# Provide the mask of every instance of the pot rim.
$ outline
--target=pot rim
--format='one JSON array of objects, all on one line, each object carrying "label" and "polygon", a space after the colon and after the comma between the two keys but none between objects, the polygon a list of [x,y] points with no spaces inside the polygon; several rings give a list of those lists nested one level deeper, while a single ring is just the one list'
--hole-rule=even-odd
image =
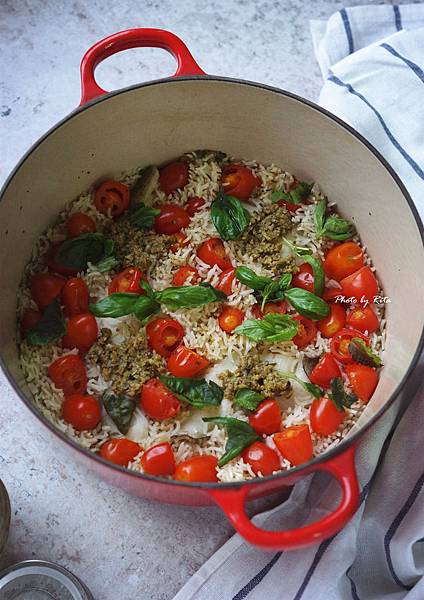
[{"label": "pot rim", "polygon": [[[250,486],[288,478],[299,475],[304,471],[308,473],[315,470],[317,466],[339,455],[359,440],[393,403],[405,386],[418,362],[424,348],[424,322],[423,324],[420,340],[408,368],[394,391],[379,410],[352,436],[304,464],[273,475],[241,481],[212,483],[196,482],[186,482],[166,479],[130,470],[125,467],[113,464],[87,449],[82,447],[56,427],[36,409],[32,402],[28,399],[7,367],[0,349],[0,367],[5,374],[12,388],[35,417],[58,438],[85,456],[122,475],[165,485],[176,485],[185,488],[208,490],[213,489],[237,489],[245,485]],[[385,168],[401,191],[414,218],[424,247],[424,225],[412,198],[396,172],[378,150],[363,136],[351,126],[335,115],[315,103],[296,94],[273,86],[242,79],[208,75],[188,76],[170,77],[139,83],[104,94],[78,107],[54,125],[33,144],[22,157],[7,178],[0,191],[0,202],[9,185],[29,156],[53,133],[72,118],[98,104],[118,95],[151,86],[175,84],[181,81],[215,81],[243,85],[257,88],[282,95],[300,103],[330,119],[351,134],[371,152]]]}]

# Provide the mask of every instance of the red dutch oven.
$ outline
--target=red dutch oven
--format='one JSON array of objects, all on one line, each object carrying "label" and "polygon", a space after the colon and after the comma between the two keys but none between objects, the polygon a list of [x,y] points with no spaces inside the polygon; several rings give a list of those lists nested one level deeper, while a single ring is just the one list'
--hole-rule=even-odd
[{"label": "red dutch oven", "polygon": [[[285,91],[250,82],[206,75],[197,64],[182,41],[170,32],[153,29],[132,29],[109,36],[89,49],[81,63],[82,98],[80,107],[58,124],[34,145],[12,173],[3,190],[0,206],[0,244],[3,261],[3,289],[0,318],[0,342],[3,369],[17,393],[34,415],[91,468],[103,477],[133,494],[165,502],[198,506],[218,504],[238,532],[251,543],[265,549],[282,550],[304,547],[333,535],[347,523],[358,507],[358,484],[355,468],[355,450],[365,432],[405,390],[405,385],[423,347],[423,317],[424,279],[410,275],[424,264],[423,228],[409,195],[389,165],[368,142],[347,125],[320,107]],[[317,181],[345,216],[354,221],[378,269],[378,276],[391,303],[387,304],[387,345],[384,368],[376,392],[350,435],[337,446],[303,466],[271,476],[242,482],[215,484],[197,484],[172,481],[132,472],[108,462],[77,445],[54,427],[35,407],[19,366],[15,323],[16,295],[21,275],[36,240],[62,209],[65,202],[81,193],[95,182],[141,165],[159,164],[195,148],[219,149],[231,155],[280,165],[300,178]],[[327,472],[338,480],[343,495],[335,511],[314,523],[287,531],[266,531],[255,526],[246,514],[245,504],[248,499],[273,493],[318,470]],[[101,61],[115,53],[134,47],[160,47],[174,55],[178,65],[175,76],[108,93],[97,85],[93,71]]]}]

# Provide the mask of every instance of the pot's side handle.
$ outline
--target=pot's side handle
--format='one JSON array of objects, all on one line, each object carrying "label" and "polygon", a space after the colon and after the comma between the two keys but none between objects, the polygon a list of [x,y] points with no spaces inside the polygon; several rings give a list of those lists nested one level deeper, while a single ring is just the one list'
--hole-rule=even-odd
[{"label": "pot's side handle", "polygon": [[164,49],[172,54],[177,62],[177,69],[174,76],[195,75],[205,75],[204,71],[198,65],[192,56],[189,50],[182,40],[172,33],[161,29],[143,28],[134,28],[112,34],[96,43],[87,51],[82,59],[80,67],[82,92],[80,106],[97,97],[107,93],[95,81],[94,72],[97,65],[109,56],[124,50],[137,47],[156,47]]},{"label": "pot's side handle", "polygon": [[335,511],[315,522],[302,527],[285,531],[270,531],[261,529],[252,523],[245,511],[245,502],[250,486],[243,486],[235,490],[224,490],[214,489],[209,492],[213,499],[222,509],[237,532],[250,543],[267,550],[288,550],[301,548],[314,544],[330,537],[339,531],[349,520],[358,508],[359,502],[359,490],[354,461],[355,448],[351,447],[343,453],[328,461],[317,466],[317,469],[327,471],[335,477],[341,485],[343,497]]}]

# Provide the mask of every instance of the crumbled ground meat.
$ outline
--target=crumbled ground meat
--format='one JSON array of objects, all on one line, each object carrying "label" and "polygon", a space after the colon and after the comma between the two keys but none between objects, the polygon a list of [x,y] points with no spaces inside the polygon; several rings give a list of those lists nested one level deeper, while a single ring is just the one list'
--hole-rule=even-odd
[{"label": "crumbled ground meat", "polygon": [[110,340],[112,332],[104,327],[100,332],[97,342],[91,347],[88,358],[99,366],[104,379],[111,382],[112,390],[117,394],[127,394],[133,397],[138,393],[143,383],[149,379],[165,372],[165,366],[161,357],[148,349],[144,329],[142,329],[135,335],[121,344],[113,344]]}]

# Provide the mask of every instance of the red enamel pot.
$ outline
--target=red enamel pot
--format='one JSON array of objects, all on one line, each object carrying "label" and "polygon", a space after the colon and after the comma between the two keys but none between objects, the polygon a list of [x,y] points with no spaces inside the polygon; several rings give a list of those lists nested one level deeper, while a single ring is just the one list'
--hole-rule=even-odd
[{"label": "red enamel pot", "polygon": [[[358,484],[355,468],[355,450],[365,432],[405,390],[405,385],[423,347],[423,316],[424,280],[409,274],[424,263],[423,228],[410,197],[392,169],[371,145],[347,125],[318,106],[285,91],[250,82],[205,75],[181,40],[169,32],[152,29],[131,29],[113,35],[95,44],[85,55],[81,64],[82,97],[80,106],[36,143],[18,165],[4,187],[0,207],[0,242],[3,259],[3,290],[0,319],[0,343],[3,368],[16,392],[37,418],[93,470],[106,479],[134,494],[164,502],[201,506],[217,503],[240,534],[253,544],[265,549],[284,550],[305,547],[333,535],[347,523],[358,507]],[[330,198],[336,200],[342,213],[354,221],[378,268],[378,276],[391,303],[387,305],[387,346],[384,369],[374,396],[351,433],[343,442],[305,465],[276,475],[244,482],[215,484],[194,484],[170,481],[126,471],[81,448],[59,431],[35,408],[19,367],[15,328],[16,293],[21,275],[36,240],[62,209],[65,202],[81,193],[95,182],[141,165],[163,162],[195,148],[219,149],[231,155],[280,165],[301,178],[318,181]],[[336,510],[314,523],[286,531],[265,531],[255,526],[247,516],[245,506],[246,500],[281,490],[316,470],[328,472],[340,482],[342,498]],[[129,48],[146,46],[163,48],[175,56],[178,66],[175,76],[108,93],[97,85],[93,74],[97,64],[110,55]]]}]

